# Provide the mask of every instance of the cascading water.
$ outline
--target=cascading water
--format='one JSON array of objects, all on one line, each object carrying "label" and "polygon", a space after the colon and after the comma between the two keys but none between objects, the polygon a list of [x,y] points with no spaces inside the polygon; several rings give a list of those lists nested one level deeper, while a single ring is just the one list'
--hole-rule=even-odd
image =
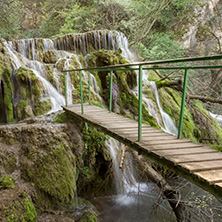
[{"label": "cascading water", "polygon": [[[73,86],[72,86],[69,72],[66,72],[66,79],[67,95],[67,105],[72,105],[73,103],[72,98],[72,94]],[[71,59],[66,59],[65,63],[64,64],[64,68],[65,70],[69,70],[69,65],[70,67],[69,60]]]},{"label": "cascading water", "polygon": [[178,130],[173,121],[171,117],[163,110],[161,105],[160,102],[159,96],[155,82],[152,82],[151,80],[150,84],[151,84],[156,96],[156,100],[159,108],[159,110],[161,114],[164,125],[164,128],[166,132],[171,133],[175,135],[178,135]]}]

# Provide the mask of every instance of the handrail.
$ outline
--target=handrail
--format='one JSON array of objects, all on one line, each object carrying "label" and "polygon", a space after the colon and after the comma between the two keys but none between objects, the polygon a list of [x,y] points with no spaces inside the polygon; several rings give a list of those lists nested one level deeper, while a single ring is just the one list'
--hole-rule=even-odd
[{"label": "handrail", "polygon": [[90,102],[90,71],[110,71],[110,89],[109,110],[110,113],[112,109],[112,94],[113,72],[116,71],[120,71],[135,70],[139,71],[138,80],[138,92],[139,96],[138,107],[138,141],[141,141],[142,129],[142,80],[143,70],[185,70],[182,96],[181,105],[180,118],[178,134],[177,138],[179,139],[181,135],[183,122],[185,104],[186,96],[186,92],[188,76],[188,70],[192,69],[196,70],[197,69],[215,69],[222,68],[222,65],[197,66],[181,66],[165,67],[161,66],[147,67],[143,67],[146,65],[155,65],[173,63],[188,62],[203,61],[218,60],[222,60],[222,55],[216,55],[214,56],[200,57],[184,58],[164,60],[151,61],[145,62],[132,63],[122,64],[107,66],[92,68],[88,67],[88,68],[75,69],[69,70],[63,70],[64,76],[65,95],[66,101],[66,107],[67,105],[67,87],[66,80],[67,82],[66,74],[67,72],[80,71],[80,83],[81,105],[81,113],[84,114],[83,103],[83,99],[82,76],[82,71],[88,71],[89,98]]}]

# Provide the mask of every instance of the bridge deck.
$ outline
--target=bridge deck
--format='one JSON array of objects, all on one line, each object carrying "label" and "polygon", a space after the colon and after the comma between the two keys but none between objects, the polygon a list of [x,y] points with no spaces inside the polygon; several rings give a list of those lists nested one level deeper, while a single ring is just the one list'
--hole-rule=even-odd
[{"label": "bridge deck", "polygon": [[196,184],[220,198],[222,198],[222,153],[218,153],[218,152],[205,145],[192,142],[192,141],[184,139],[177,139],[177,137],[166,133],[161,130],[156,129],[142,123],[142,138],[139,143],[137,139],[138,125],[137,121],[124,117],[114,113],[110,113],[106,110],[99,107],[87,104],[84,104],[84,114],[81,115],[81,104],[77,104],[70,107],[64,107],[64,109],[69,115],[87,122],[114,138],[127,145],[139,153],[147,156],[162,165],[167,167],[174,172]]}]

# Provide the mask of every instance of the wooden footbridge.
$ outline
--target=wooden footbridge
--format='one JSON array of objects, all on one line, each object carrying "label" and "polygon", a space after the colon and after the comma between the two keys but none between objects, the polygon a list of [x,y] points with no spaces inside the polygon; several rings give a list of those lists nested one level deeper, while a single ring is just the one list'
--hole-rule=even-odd
[{"label": "wooden footbridge", "polygon": [[[182,131],[183,117],[183,111],[185,104],[187,77],[187,71],[190,69],[222,68],[222,66],[203,66],[171,67],[163,67],[143,68],[148,70],[157,69],[185,69],[183,94],[182,99],[180,121],[179,132],[178,136],[175,136],[142,123],[142,66],[147,65],[168,63],[185,62],[207,60],[215,60],[222,59],[221,54],[220,56],[206,57],[160,61],[132,64],[125,64],[114,66],[68,70],[64,71],[64,76],[65,78],[66,73],[72,71],[80,71],[80,80],[81,104],[77,104],[63,108],[70,116],[86,122],[92,125],[106,134],[125,144],[135,150],[140,154],[145,155],[159,164],[166,167],[172,171],[206,190],[216,196],[222,199],[222,153],[212,149],[208,146],[185,139],[179,139]],[[112,100],[112,77],[113,71],[120,70],[133,70],[139,70],[138,89],[139,94],[138,115],[138,121],[133,120],[111,112]],[[82,70],[91,71],[110,71],[110,98],[109,111],[93,105],[87,104],[83,104],[82,79]],[[90,97],[90,77],[89,80],[89,99]],[[66,77],[65,79],[65,90],[66,88]],[[133,65],[139,68],[132,68]]]},{"label": "wooden footbridge", "polygon": [[177,137],[164,132],[164,131],[153,128],[145,124],[142,124],[142,138],[140,142],[138,142],[137,134],[138,130],[138,122],[108,111],[99,107],[87,104],[84,105],[84,115],[81,114],[81,104],[77,104],[70,107],[64,107],[64,110],[71,116],[86,122],[92,125],[106,134],[116,139],[142,154],[154,160],[163,166],[165,166],[177,174],[187,179],[222,199],[222,153],[218,153],[218,151],[214,150],[209,147],[202,144],[195,143],[189,140],[183,139],[177,139]]}]

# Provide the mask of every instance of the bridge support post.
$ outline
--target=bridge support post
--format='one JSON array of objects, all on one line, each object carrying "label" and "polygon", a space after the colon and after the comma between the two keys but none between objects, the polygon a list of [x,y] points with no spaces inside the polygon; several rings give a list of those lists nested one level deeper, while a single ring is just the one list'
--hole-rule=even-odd
[{"label": "bridge support post", "polygon": [[139,76],[138,87],[139,97],[138,112],[138,141],[141,141],[142,127],[142,76],[143,72],[142,65],[140,65],[139,68]]},{"label": "bridge support post", "polygon": [[82,71],[80,71],[80,87],[81,101],[81,113],[84,114],[83,103],[83,94],[82,81]]},{"label": "bridge support post", "polygon": [[185,69],[184,79],[183,88],[183,92],[181,104],[180,120],[179,127],[178,136],[177,138],[179,139],[181,135],[182,131],[183,122],[184,112],[185,105],[186,95],[187,82],[188,76],[188,69]]},{"label": "bridge support post", "polygon": [[111,70],[110,75],[110,99],[109,108],[109,112],[113,111],[112,110],[112,90],[113,76],[113,70]]},{"label": "bridge support post", "polygon": [[65,105],[67,108],[67,89],[66,78],[66,74],[64,71],[64,82],[65,96]]},{"label": "bridge support post", "polygon": [[88,92],[89,90],[89,104],[90,102],[90,93],[91,95],[90,87],[90,83],[91,85],[90,80],[91,80],[90,77],[90,72],[88,72],[88,83],[89,87]]}]

